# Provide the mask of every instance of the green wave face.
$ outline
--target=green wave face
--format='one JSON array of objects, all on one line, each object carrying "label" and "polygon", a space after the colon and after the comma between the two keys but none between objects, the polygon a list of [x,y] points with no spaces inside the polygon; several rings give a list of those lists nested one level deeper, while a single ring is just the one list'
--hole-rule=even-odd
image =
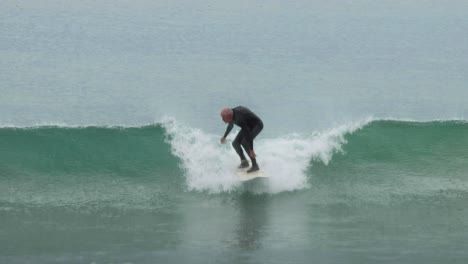
[{"label": "green wave face", "polygon": [[[174,171],[181,172],[178,165],[182,162],[171,151],[171,146],[164,127],[160,125],[131,128],[107,127],[87,127],[79,128],[57,127],[17,128],[0,128],[0,173],[4,176],[25,173],[36,173],[49,175],[110,173],[120,175],[136,176]],[[468,123],[456,121],[416,122],[394,121],[374,121],[354,132],[345,134],[346,143],[342,147],[343,151],[333,156],[329,164],[325,165],[319,161],[313,162],[311,173],[316,174],[320,171],[344,170],[359,169],[364,173],[370,173],[372,169],[379,170],[379,173],[390,173],[396,170],[390,168],[399,168],[398,171],[407,170],[415,174],[435,175],[449,172],[453,175],[457,175],[467,168],[468,151]]]},{"label": "green wave face", "polygon": [[[235,176],[234,170],[237,160],[230,146],[220,146],[215,138],[200,131],[168,132],[166,127],[161,124],[142,127],[129,128],[109,127],[92,127],[74,128],[66,127],[0,128],[0,179],[3,183],[3,195],[7,201],[28,201],[24,193],[30,191],[34,194],[46,194],[53,201],[54,190],[63,189],[75,194],[91,188],[97,193],[107,190],[112,193],[111,203],[119,199],[118,193],[139,195],[139,186],[152,187],[147,189],[150,196],[156,192],[165,193],[167,188],[179,192],[185,191],[187,186],[189,190],[203,190],[222,192],[238,189],[239,184],[233,180]],[[264,139],[258,142],[259,161],[265,171],[271,174],[271,183],[277,189],[265,191],[275,193],[284,191],[313,189],[334,186],[342,193],[354,196],[360,193],[372,197],[381,193],[392,194],[416,194],[446,190],[456,190],[464,192],[468,187],[465,176],[468,166],[468,123],[455,121],[425,122],[387,121],[374,121],[352,132],[343,132],[343,141],[332,148],[324,148],[328,158],[319,158],[323,154],[313,148],[323,146],[326,142],[320,139],[296,138]],[[284,154],[291,159],[283,164],[277,154]],[[97,194],[96,199],[108,199]],[[144,203],[148,199],[138,196]],[[289,175],[293,171],[301,175]],[[300,152],[296,158],[294,151]],[[182,140],[176,137],[187,136]]]},{"label": "green wave face", "polygon": [[138,128],[110,128],[96,127],[74,128],[52,127],[24,128],[0,128],[0,173],[11,176],[16,174],[35,173],[51,175],[72,174],[99,174],[106,173],[129,176],[137,176],[172,171],[177,169],[177,160],[170,154],[170,146],[165,139],[164,129],[158,125]]},{"label": "green wave face", "polygon": [[468,169],[468,163],[464,162],[468,159],[468,124],[464,122],[453,121],[420,123],[414,122],[390,121],[376,121],[355,132],[346,136],[348,143],[344,145],[342,155],[336,155],[330,164],[330,168],[341,168],[345,170],[351,168],[360,168],[364,171],[368,168],[379,168],[382,172],[386,171],[390,172],[388,168],[397,167],[401,169],[395,171],[408,170],[416,174],[435,175],[444,171],[456,172],[460,169]]},{"label": "green wave face", "polygon": [[183,193],[183,174],[179,166],[179,160],[171,154],[171,146],[167,143],[164,129],[159,125],[138,128],[94,127],[73,128],[55,127],[21,128],[0,128],[0,205],[6,208],[20,208],[34,206],[50,206],[57,207],[99,209],[106,208],[171,210],[175,203],[172,194]]},{"label": "green wave face", "polygon": [[466,176],[468,169],[468,123],[456,121],[416,122],[390,121],[374,121],[354,133],[346,135],[347,144],[343,145],[343,151],[335,155],[328,165],[318,162],[313,162],[313,166],[308,171],[315,186],[318,190],[326,186],[335,192],[342,195],[344,200],[349,201],[353,199],[382,202],[394,202],[399,199],[409,200],[420,199],[432,201],[443,195],[468,197],[468,182]]}]

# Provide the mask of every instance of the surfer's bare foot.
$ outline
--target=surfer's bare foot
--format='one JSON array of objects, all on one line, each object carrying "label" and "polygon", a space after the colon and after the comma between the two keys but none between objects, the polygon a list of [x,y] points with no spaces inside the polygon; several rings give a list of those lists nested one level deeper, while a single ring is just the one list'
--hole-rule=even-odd
[{"label": "surfer's bare foot", "polygon": [[254,172],[259,170],[259,168],[258,164],[254,164],[256,165],[252,165],[252,166],[248,171],[247,169],[247,173],[249,173]]},{"label": "surfer's bare foot", "polygon": [[249,167],[249,162],[246,160],[242,160],[240,166],[239,164],[238,168],[241,169]]}]

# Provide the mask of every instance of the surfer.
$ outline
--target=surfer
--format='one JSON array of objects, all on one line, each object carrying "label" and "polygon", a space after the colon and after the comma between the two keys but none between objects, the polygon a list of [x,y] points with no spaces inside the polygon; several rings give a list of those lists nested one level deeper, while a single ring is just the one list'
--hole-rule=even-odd
[{"label": "surfer", "polygon": [[241,159],[241,163],[237,168],[247,168],[249,164],[245,156],[241,147],[249,154],[252,164],[251,168],[247,170],[247,173],[258,171],[259,167],[256,160],[256,155],[253,146],[253,139],[263,130],[263,123],[261,119],[249,109],[243,106],[239,106],[234,108],[222,108],[221,115],[223,121],[228,124],[225,134],[220,140],[223,145],[226,141],[226,137],[231,131],[234,124],[242,128],[241,129],[232,143],[233,147]]}]

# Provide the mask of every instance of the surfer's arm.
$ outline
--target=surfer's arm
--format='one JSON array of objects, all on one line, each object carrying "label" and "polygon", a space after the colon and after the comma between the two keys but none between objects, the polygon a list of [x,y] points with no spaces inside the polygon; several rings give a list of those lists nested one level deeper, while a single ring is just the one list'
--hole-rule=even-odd
[{"label": "surfer's arm", "polygon": [[226,131],[223,137],[225,139],[231,131],[233,127],[233,122],[230,122],[227,127]]}]

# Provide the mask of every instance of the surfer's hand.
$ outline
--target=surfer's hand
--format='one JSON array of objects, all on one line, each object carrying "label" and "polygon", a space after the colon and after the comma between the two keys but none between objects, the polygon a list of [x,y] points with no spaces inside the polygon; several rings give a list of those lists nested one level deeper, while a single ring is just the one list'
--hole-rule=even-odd
[{"label": "surfer's hand", "polygon": [[220,140],[221,144],[223,144],[227,141],[226,140],[223,136]]},{"label": "surfer's hand", "polygon": [[253,149],[251,149],[249,153],[249,155],[251,158],[255,158],[256,156],[256,155]]}]

